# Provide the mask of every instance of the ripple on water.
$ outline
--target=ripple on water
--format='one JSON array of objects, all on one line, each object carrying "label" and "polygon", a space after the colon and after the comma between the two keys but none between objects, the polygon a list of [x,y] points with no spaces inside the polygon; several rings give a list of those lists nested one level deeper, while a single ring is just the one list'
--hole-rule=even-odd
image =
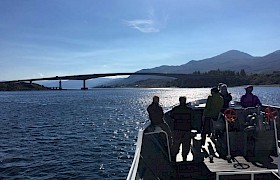
[{"label": "ripple on water", "polygon": [[[207,97],[209,93],[210,88],[192,89],[180,89],[164,88],[162,89],[98,89],[86,91],[8,92],[0,92],[1,125],[0,128],[0,179],[116,179],[125,179],[130,167],[134,154],[138,131],[139,129],[147,119],[147,114],[146,109],[154,95],[159,95],[161,104],[166,112],[173,106],[178,103],[179,96],[186,96],[189,101]],[[256,87],[254,91],[258,94],[263,103],[279,105],[280,99],[280,93],[279,88],[264,88]],[[244,90],[242,87],[228,89],[236,101]]]}]

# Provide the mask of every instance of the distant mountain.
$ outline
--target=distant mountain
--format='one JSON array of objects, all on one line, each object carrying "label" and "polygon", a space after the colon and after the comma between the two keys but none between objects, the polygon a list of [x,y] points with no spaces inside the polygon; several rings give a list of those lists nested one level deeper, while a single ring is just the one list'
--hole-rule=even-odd
[{"label": "distant mountain", "polygon": [[[261,57],[255,57],[249,54],[236,50],[231,50],[226,52],[219,55],[201,60],[192,60],[185,64],[178,66],[167,66],[165,65],[149,69],[143,69],[136,72],[146,72],[169,73],[184,73],[188,74],[196,71],[205,72],[212,70],[218,70],[216,69],[225,70],[239,71],[243,69],[248,73],[270,73],[274,71],[278,71],[280,68],[280,50],[274,52],[265,56]],[[163,78],[165,77],[147,76],[134,76],[132,75],[120,83],[124,84],[128,84],[147,79]]]}]

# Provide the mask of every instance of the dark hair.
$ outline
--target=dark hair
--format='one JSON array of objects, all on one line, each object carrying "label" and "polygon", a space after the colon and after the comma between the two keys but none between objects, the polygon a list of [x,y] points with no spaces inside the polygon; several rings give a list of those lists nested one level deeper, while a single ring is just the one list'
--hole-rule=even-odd
[{"label": "dark hair", "polygon": [[180,98],[179,96],[179,102],[181,103],[185,103],[186,101],[186,97],[185,96],[181,96]]},{"label": "dark hair", "polygon": [[159,100],[159,97],[158,96],[154,96],[153,99],[153,101],[158,100]]},{"label": "dark hair", "polygon": [[219,91],[217,87],[215,87],[211,89],[211,92],[215,93],[219,93]]}]

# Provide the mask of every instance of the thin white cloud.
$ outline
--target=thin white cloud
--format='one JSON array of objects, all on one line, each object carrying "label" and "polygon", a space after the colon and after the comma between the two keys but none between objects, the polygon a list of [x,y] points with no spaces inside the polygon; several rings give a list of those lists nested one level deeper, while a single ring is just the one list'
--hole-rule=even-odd
[{"label": "thin white cloud", "polygon": [[43,73],[38,73],[39,77],[42,77],[40,78],[44,77],[44,74]]},{"label": "thin white cloud", "polygon": [[128,27],[139,30],[140,32],[147,33],[156,33],[161,31],[166,26],[168,18],[168,15],[165,13],[164,12],[160,13],[156,13],[154,8],[150,8],[148,11],[148,15],[147,17],[142,19],[126,20],[124,21]]},{"label": "thin white cloud", "polygon": [[129,27],[139,30],[140,32],[147,33],[152,33],[159,32],[160,30],[156,25],[155,21],[154,21],[150,19],[135,19],[137,20],[125,21]]}]

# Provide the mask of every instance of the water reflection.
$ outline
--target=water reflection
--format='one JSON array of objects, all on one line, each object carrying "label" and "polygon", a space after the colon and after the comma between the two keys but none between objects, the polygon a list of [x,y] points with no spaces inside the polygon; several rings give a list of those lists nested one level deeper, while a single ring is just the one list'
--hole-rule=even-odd
[{"label": "water reflection", "polygon": [[[109,178],[124,179],[128,172],[133,158],[136,139],[139,128],[142,127],[144,122],[148,120],[148,115],[146,109],[151,102],[154,95],[160,96],[160,102],[165,112],[171,109],[174,105],[178,104],[178,100],[180,96],[186,96],[188,101],[193,101],[199,99],[205,99],[210,93],[210,88],[178,88],[132,89],[127,89],[97,89],[85,91],[57,91],[35,92],[0,92],[0,99],[1,119],[0,134],[1,136],[0,143],[3,148],[0,151],[0,172],[5,172],[0,175],[0,179],[16,176],[20,179],[25,179],[31,177],[46,178],[50,176],[56,179],[67,178],[98,179]],[[280,87],[254,87],[254,94],[258,95],[262,103],[276,105],[280,106]],[[241,96],[245,92],[243,87],[228,88],[228,90],[232,95],[234,100],[239,100]],[[26,156],[22,160],[22,154]]]}]

